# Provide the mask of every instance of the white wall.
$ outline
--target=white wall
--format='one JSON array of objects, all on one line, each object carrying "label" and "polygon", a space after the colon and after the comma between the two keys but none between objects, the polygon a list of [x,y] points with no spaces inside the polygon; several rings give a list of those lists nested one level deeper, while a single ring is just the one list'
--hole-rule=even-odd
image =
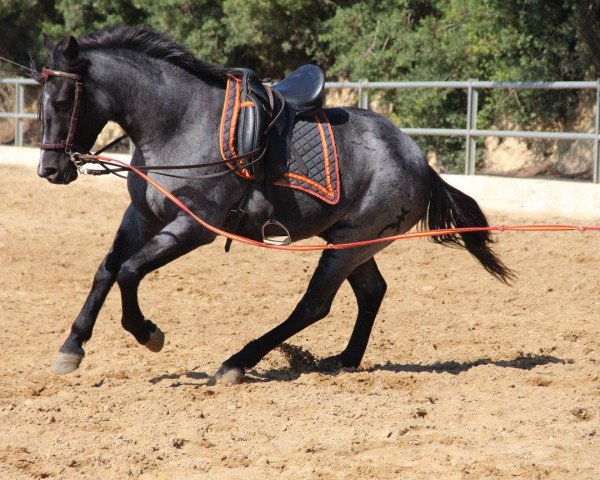
[{"label": "white wall", "polygon": [[[585,220],[590,223],[600,224],[600,184],[596,184],[563,180],[528,179],[477,175],[473,176],[455,175],[442,175],[447,182],[475,198],[484,210],[534,218],[539,222],[550,221],[552,217],[568,220]],[[12,147],[0,146],[0,164],[37,166],[40,151],[35,148]],[[119,158],[128,159],[128,155],[115,155]]]},{"label": "white wall", "polygon": [[600,225],[600,184],[561,180],[532,179],[477,175],[473,176],[455,175],[443,175],[444,179],[450,184],[475,198],[484,210],[515,214],[542,219],[545,217],[557,217],[576,220],[578,219],[592,221]]}]

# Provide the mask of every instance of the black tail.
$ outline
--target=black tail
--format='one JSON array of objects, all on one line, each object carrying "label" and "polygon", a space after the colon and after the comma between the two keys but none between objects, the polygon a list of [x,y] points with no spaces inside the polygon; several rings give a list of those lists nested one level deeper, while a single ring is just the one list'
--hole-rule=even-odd
[{"label": "black tail", "polygon": [[[484,214],[474,199],[446,183],[435,171],[431,168],[432,190],[427,216],[422,222],[425,228],[432,230],[439,229],[473,227],[487,227],[489,224]],[[488,272],[506,284],[515,278],[514,272],[507,268],[492,250],[489,245],[493,243],[488,231],[459,234],[453,234],[431,237],[432,241],[440,244],[465,248],[479,261]]]}]

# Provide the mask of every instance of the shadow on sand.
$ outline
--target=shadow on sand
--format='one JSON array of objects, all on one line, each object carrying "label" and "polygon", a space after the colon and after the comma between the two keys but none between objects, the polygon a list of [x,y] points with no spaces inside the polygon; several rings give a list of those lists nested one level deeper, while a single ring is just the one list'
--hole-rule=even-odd
[{"label": "shadow on sand", "polygon": [[[536,367],[549,364],[568,364],[574,361],[570,359],[564,359],[553,356],[528,354],[522,354],[512,359],[498,360],[484,358],[466,362],[446,361],[427,365],[419,364],[402,364],[389,362],[368,368],[351,369],[343,368],[328,359],[317,359],[310,352],[299,347],[284,343],[279,349],[289,363],[289,367],[271,369],[258,372],[255,369],[248,371],[243,383],[260,383],[276,381],[293,381],[299,378],[302,374],[314,372],[333,376],[346,372],[370,372],[385,371],[399,373],[448,373],[457,375],[479,366],[490,365],[503,368],[513,368],[523,370],[530,370]],[[181,374],[165,374],[149,379],[150,383],[156,384],[165,380],[174,380],[170,386],[177,387],[185,385],[198,386],[205,385],[210,376],[206,372],[191,371]],[[196,380],[204,380],[200,383]]]}]

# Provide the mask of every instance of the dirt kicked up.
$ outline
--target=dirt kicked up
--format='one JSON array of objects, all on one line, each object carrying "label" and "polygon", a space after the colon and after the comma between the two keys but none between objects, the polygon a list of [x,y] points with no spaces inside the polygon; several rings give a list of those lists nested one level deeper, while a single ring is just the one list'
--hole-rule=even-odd
[{"label": "dirt kicked up", "polygon": [[[166,346],[160,354],[149,352],[120,327],[120,301],[116,288],[109,296],[79,370],[67,376],[54,376],[49,368],[85,298],[97,266],[108,249],[128,200],[124,182],[86,177],[66,187],[53,186],[37,178],[33,167],[0,166],[0,478],[5,479],[266,479],[594,479],[600,470],[600,235],[596,233],[505,233],[498,236],[497,252],[519,276],[513,287],[504,286],[487,274],[466,252],[437,246],[423,239],[397,242],[376,257],[389,287],[362,366],[358,371],[316,372],[314,360],[342,351],[349,337],[357,309],[350,288],[345,284],[335,300],[330,316],[291,340],[290,345],[267,356],[240,385],[207,387],[207,379],[228,356],[284,319],[302,295],[319,255],[274,252],[237,245],[225,255],[221,239],[149,275],[142,284],[139,297],[144,313],[166,332]],[[495,223],[540,222],[548,219],[518,217],[490,215]]]}]

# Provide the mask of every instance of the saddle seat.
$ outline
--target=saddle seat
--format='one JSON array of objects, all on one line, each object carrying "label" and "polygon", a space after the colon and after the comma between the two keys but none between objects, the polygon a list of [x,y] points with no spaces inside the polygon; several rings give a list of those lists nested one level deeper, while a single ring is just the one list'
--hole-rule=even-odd
[{"label": "saddle seat", "polygon": [[311,111],[317,110],[323,108],[325,77],[323,71],[317,65],[307,64],[296,69],[281,81],[273,85],[273,89],[279,92],[284,98],[288,107],[293,110],[299,115],[305,114]]}]

